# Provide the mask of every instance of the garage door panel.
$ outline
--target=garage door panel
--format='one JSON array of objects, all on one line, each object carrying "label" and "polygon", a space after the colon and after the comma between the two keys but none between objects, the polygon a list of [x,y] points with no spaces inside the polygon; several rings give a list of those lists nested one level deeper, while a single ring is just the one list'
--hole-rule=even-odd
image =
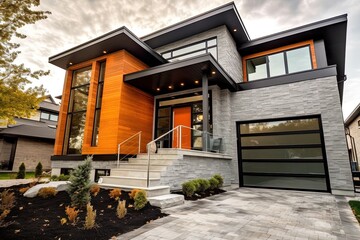
[{"label": "garage door panel", "polygon": [[322,150],[321,148],[285,148],[281,149],[242,149],[242,159],[323,159]]},{"label": "garage door panel", "polygon": [[288,135],[256,136],[251,136],[245,137],[245,136],[241,138],[241,146],[245,147],[248,146],[269,146],[280,145],[278,146],[285,145],[304,145],[321,144],[321,140],[320,135],[319,133],[312,133],[308,134],[296,134]]},{"label": "garage door panel", "polygon": [[283,173],[292,174],[321,174],[325,175],[324,163],[320,162],[295,162],[297,163],[289,162],[243,162],[242,169],[243,167],[243,173],[278,173],[285,174]]}]

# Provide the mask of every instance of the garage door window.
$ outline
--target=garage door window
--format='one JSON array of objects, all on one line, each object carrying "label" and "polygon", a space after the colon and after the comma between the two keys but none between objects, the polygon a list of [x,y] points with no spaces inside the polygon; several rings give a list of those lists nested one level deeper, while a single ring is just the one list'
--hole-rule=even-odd
[{"label": "garage door window", "polygon": [[305,117],[301,118],[285,119],[267,121],[245,122],[238,123],[240,180],[242,186],[255,187],[262,187],[292,189],[326,191],[330,190],[329,189],[325,151],[323,141],[321,125],[319,117]]}]

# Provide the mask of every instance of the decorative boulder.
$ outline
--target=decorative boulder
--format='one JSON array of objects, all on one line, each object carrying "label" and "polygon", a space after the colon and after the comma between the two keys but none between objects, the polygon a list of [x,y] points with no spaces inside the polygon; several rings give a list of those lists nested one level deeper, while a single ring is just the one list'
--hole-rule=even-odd
[{"label": "decorative boulder", "polygon": [[56,189],[58,191],[65,191],[69,185],[70,182],[68,181],[54,181],[56,182],[51,182],[42,184],[38,184],[31,188],[27,190],[24,194],[25,197],[31,198],[36,197],[40,189],[47,187],[52,187]]}]

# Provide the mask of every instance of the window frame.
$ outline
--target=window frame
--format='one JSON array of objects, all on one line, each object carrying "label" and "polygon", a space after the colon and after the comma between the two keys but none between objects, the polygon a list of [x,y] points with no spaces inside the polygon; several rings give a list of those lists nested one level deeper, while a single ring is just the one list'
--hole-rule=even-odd
[{"label": "window frame", "polygon": [[[57,122],[58,120],[59,115],[58,114],[47,111],[41,111],[40,114],[40,120],[46,120],[50,121]],[[53,120],[52,121],[51,116],[56,116],[57,118],[57,120]],[[48,114],[48,117],[46,118],[42,117],[43,112],[44,114]]]}]

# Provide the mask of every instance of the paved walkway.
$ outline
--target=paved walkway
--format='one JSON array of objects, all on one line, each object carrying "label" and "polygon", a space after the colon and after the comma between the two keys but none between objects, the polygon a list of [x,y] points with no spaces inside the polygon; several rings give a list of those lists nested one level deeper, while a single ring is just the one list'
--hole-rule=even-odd
[{"label": "paved walkway", "polygon": [[242,189],[232,191],[206,199],[193,202],[187,201],[184,205],[164,210],[171,215],[152,222],[134,231],[121,235],[116,239],[225,239],[244,239],[248,240],[257,239],[293,239],[297,240],[310,239],[324,240],[341,239],[360,240],[360,226],[353,215],[345,197],[339,197],[324,193],[290,191],[240,188]]}]

